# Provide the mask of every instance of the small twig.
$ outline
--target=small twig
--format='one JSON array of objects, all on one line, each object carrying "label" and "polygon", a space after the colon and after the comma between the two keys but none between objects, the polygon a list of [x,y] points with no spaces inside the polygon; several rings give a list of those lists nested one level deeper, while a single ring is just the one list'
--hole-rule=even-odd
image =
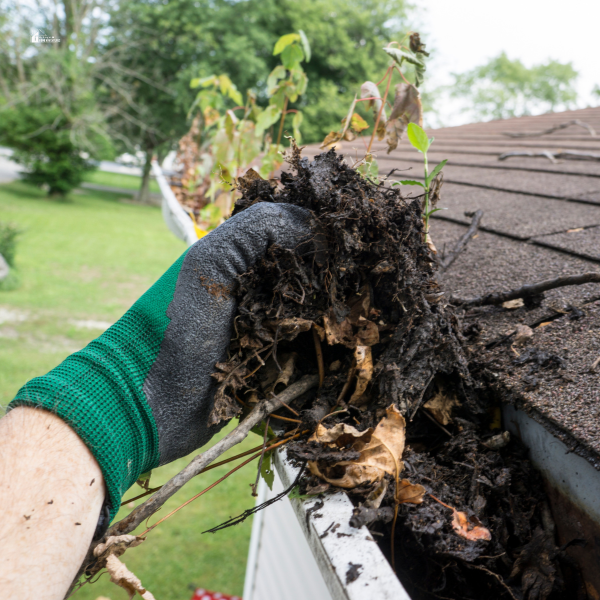
[{"label": "small twig", "polygon": [[412,422],[416,414],[416,413],[420,406],[424,396],[429,386],[435,375],[435,373],[433,373],[428,380],[422,391],[418,400],[415,405],[415,407],[413,410],[412,414],[408,420]]},{"label": "small twig", "polygon": [[504,153],[498,156],[498,160],[502,161],[512,157],[541,157],[546,158],[554,164],[558,163],[557,159],[586,160],[596,161],[600,160],[600,154],[591,152],[585,152],[573,150],[568,150],[553,152],[547,150],[537,152],[533,151],[513,151]]},{"label": "small twig", "polygon": [[483,210],[477,210],[473,216],[472,221],[466,233],[458,239],[454,247],[449,253],[438,260],[438,270],[439,274],[443,274],[456,260],[461,253],[465,250],[468,244],[478,231],[483,214]]},{"label": "small twig", "polygon": [[449,436],[452,437],[452,434],[442,425],[432,416],[430,415],[426,409],[422,409],[421,412],[423,414],[429,419],[437,426]]},{"label": "small twig", "polygon": [[160,508],[168,498],[173,495],[207,466],[226,451],[246,438],[251,429],[268,415],[282,406],[298,397],[318,384],[318,375],[306,375],[302,379],[291,385],[278,395],[259,404],[250,413],[236,428],[205,452],[196,456],[185,468],[166,483],[155,495],[132,511],[129,515],[109,528],[107,536],[128,534]]},{"label": "small twig", "polygon": [[312,330],[317,360],[318,365],[319,377],[319,389],[322,387],[324,379],[325,373],[323,357],[319,336],[314,326]]},{"label": "small twig", "polygon": [[591,136],[596,136],[596,133],[593,127],[588,124],[577,119],[576,119],[548,128],[548,129],[536,132],[504,132],[501,134],[513,138],[535,137],[553,133],[560,130],[567,128],[574,125],[581,127],[587,130]]},{"label": "small twig", "polygon": [[304,471],[307,462],[304,462],[297,476],[292,484],[286,489],[271,499],[260,505],[247,510],[237,517],[232,518],[218,526],[201,533],[215,533],[220,530],[236,525],[244,521],[255,513],[268,507],[287,495],[298,483]]},{"label": "small twig", "polygon": [[[298,417],[301,415],[294,409],[286,403],[282,401],[281,406],[286,408],[293,414]],[[275,395],[272,392],[273,396]]]},{"label": "small twig", "polygon": [[334,408],[338,406],[342,403],[344,398],[348,391],[353,381],[356,371],[356,361],[357,360],[353,359],[351,366],[349,370],[347,379],[338,397],[336,404]]},{"label": "small twig", "polygon": [[483,566],[479,565],[471,564],[465,561],[464,564],[469,568],[477,569],[486,573],[492,576],[498,580],[501,585],[508,593],[513,600],[517,600],[517,598],[501,576],[497,574]]},{"label": "small twig", "polygon": [[449,301],[453,304],[468,308],[487,305],[499,305],[507,301],[539,295],[544,292],[553,289],[566,286],[600,282],[600,273],[585,273],[579,275],[560,277],[555,279],[543,281],[536,284],[527,284],[517,289],[506,292],[494,293],[489,294],[480,297],[467,299],[451,296]]},{"label": "small twig", "polygon": [[265,425],[265,431],[263,440],[263,444],[261,450],[259,463],[257,471],[257,475],[256,480],[254,485],[251,485],[252,489],[252,496],[257,498],[257,489],[260,478],[261,471],[262,465],[264,458],[265,450],[267,443],[269,424],[270,417],[267,417]]},{"label": "small twig", "polygon": [[212,489],[242,467],[248,464],[260,456],[262,453],[258,453],[235,467],[218,480],[173,510],[164,517],[163,517],[151,526],[146,529],[140,536],[144,536],[150,532],[160,524],[166,520],[193,501]]},{"label": "small twig", "polygon": [[286,417],[285,417],[278,415],[273,414],[272,413],[271,418],[273,418],[281,420],[288,422],[298,423],[302,423],[302,421],[298,419],[293,419]]},{"label": "small twig", "polygon": [[382,99],[382,102],[375,121],[373,130],[366,153],[367,157],[371,152],[371,149],[375,138],[382,113],[384,109],[388,94],[392,78],[392,68],[390,67],[386,72],[386,74],[382,80],[382,81],[386,79],[384,78],[389,75],[385,93]]}]

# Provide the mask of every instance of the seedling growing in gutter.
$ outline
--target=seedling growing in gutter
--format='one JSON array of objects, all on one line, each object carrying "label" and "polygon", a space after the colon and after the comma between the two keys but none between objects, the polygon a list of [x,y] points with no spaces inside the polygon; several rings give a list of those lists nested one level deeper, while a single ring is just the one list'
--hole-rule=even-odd
[{"label": "seedling growing in gutter", "polygon": [[410,142],[413,147],[423,154],[424,168],[424,183],[416,180],[404,180],[391,185],[414,185],[422,187],[425,191],[423,205],[423,217],[427,242],[430,243],[429,230],[429,220],[432,214],[444,208],[430,208],[430,196],[431,184],[440,173],[447,162],[446,158],[436,166],[430,174],[428,170],[428,160],[427,153],[435,138],[428,138],[424,130],[418,124],[410,122],[407,127],[407,135]]}]

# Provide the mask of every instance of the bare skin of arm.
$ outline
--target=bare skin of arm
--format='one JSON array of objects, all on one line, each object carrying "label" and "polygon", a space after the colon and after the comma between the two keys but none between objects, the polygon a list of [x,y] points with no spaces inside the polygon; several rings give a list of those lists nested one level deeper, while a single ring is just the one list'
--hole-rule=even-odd
[{"label": "bare skin of arm", "polygon": [[62,600],[81,564],[92,540],[106,491],[101,471],[94,457],[76,433],[63,421],[48,411],[20,406],[0,419],[0,534],[0,597],[4,599],[35,600]]}]

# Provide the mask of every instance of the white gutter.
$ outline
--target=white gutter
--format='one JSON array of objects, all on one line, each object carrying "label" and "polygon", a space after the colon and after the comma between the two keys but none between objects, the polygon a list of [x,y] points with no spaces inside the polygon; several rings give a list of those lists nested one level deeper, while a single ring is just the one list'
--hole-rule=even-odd
[{"label": "white gutter", "polygon": [[198,239],[192,220],[179,203],[165,178],[161,168],[156,160],[152,160],[152,170],[160,189],[163,198],[162,203],[162,213],[166,224],[170,231],[177,237],[190,245],[194,244]]},{"label": "white gutter", "polygon": [[[327,494],[321,498],[293,499],[284,498],[282,502],[290,502],[333,600],[411,600],[365,525],[359,529],[350,526],[349,522],[354,507],[346,494],[342,492]],[[299,468],[292,465],[285,457],[286,450],[274,452],[274,464],[285,488],[290,487],[297,477]],[[346,583],[347,574],[352,565],[358,565],[359,577],[353,581]],[[322,500],[323,507],[310,511]]]}]

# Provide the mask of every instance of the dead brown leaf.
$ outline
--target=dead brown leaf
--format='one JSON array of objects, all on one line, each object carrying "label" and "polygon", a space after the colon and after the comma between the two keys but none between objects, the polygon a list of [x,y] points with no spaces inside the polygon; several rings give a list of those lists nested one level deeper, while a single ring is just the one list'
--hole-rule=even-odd
[{"label": "dead brown leaf", "polygon": [[405,441],[405,420],[393,405],[386,410],[386,415],[375,428],[360,432],[350,425],[340,423],[328,431],[323,425],[319,424],[316,431],[310,439],[328,446],[338,448],[350,446],[361,454],[358,461],[344,461],[334,464],[321,464],[317,461],[309,461],[309,468],[313,474],[338,487],[352,488],[364,483],[381,481],[386,473],[395,477],[403,468],[402,457]]},{"label": "dead brown leaf", "polygon": [[367,386],[371,380],[373,375],[373,367],[372,354],[370,346],[357,346],[355,350],[356,372],[357,378],[355,390],[350,399],[348,404],[358,406],[362,403]]},{"label": "dead brown leaf", "polygon": [[513,344],[519,345],[523,344],[529,340],[533,335],[533,330],[526,325],[518,324],[516,328],[515,336]]},{"label": "dead brown leaf", "polygon": [[314,323],[310,320],[296,317],[291,318],[286,318],[276,322],[276,323],[279,328],[280,335],[291,341],[296,338],[299,334],[310,330]]},{"label": "dead brown leaf", "polygon": [[480,540],[491,541],[491,533],[487,528],[483,527],[480,521],[475,516],[467,517],[466,513],[457,510],[452,508],[453,513],[452,526],[455,532],[462,537],[471,541],[476,541]]},{"label": "dead brown leaf", "polygon": [[342,344],[349,348],[354,348],[356,344],[350,321],[348,319],[344,319],[341,323],[337,323],[336,317],[331,309],[330,314],[323,317],[324,324],[325,336],[329,345]]},{"label": "dead brown leaf", "polygon": [[[367,108],[373,108],[374,119],[376,119],[382,105],[382,101],[378,87],[374,82],[366,81],[361,85],[361,99],[368,98],[375,98],[375,100],[371,100],[367,102]],[[381,111],[380,122],[378,132],[379,134],[379,128],[383,127],[383,131],[385,131],[385,125],[387,118],[385,108]]]},{"label": "dead brown leaf", "polygon": [[399,483],[396,499],[398,504],[407,503],[419,504],[423,502],[424,497],[426,493],[426,489],[420,484],[413,484],[407,479],[402,479]]},{"label": "dead brown leaf", "polygon": [[240,188],[244,190],[248,189],[255,180],[264,180],[261,176],[257,171],[250,167],[247,172],[242,176],[238,178],[238,184]]},{"label": "dead brown leaf", "polygon": [[321,149],[330,149],[337,146],[338,143],[341,139],[341,134],[335,131],[331,131],[324,139],[320,146]]},{"label": "dead brown leaf", "polygon": [[273,392],[276,394],[287,386],[294,372],[295,363],[298,355],[295,353],[283,354],[280,362],[281,370],[278,375],[273,386]]},{"label": "dead brown leaf", "polygon": [[401,83],[396,86],[396,94],[392,111],[385,130],[388,147],[387,152],[388,154],[396,148],[406,129],[408,123],[412,122],[422,126],[423,122],[422,105],[419,91],[415,86],[405,83]]},{"label": "dead brown leaf", "polygon": [[507,301],[503,303],[502,304],[503,308],[510,309],[516,309],[524,306],[524,302],[522,298],[518,298],[518,299]]},{"label": "dead brown leaf", "polygon": [[379,330],[375,322],[360,318],[362,319],[359,323],[359,331],[357,335],[357,344],[364,346],[373,346],[379,342]]},{"label": "dead brown leaf", "polygon": [[137,593],[145,600],[155,600],[154,595],[143,587],[140,580],[133,573],[127,569],[126,565],[119,560],[115,554],[112,554],[107,557],[106,568],[110,576],[110,581],[123,588],[128,594],[131,600]]},{"label": "dead brown leaf", "polygon": [[451,415],[453,407],[461,405],[455,394],[447,395],[442,389],[438,389],[437,393],[426,403],[425,402],[424,407],[441,425],[446,425],[452,421]]}]

